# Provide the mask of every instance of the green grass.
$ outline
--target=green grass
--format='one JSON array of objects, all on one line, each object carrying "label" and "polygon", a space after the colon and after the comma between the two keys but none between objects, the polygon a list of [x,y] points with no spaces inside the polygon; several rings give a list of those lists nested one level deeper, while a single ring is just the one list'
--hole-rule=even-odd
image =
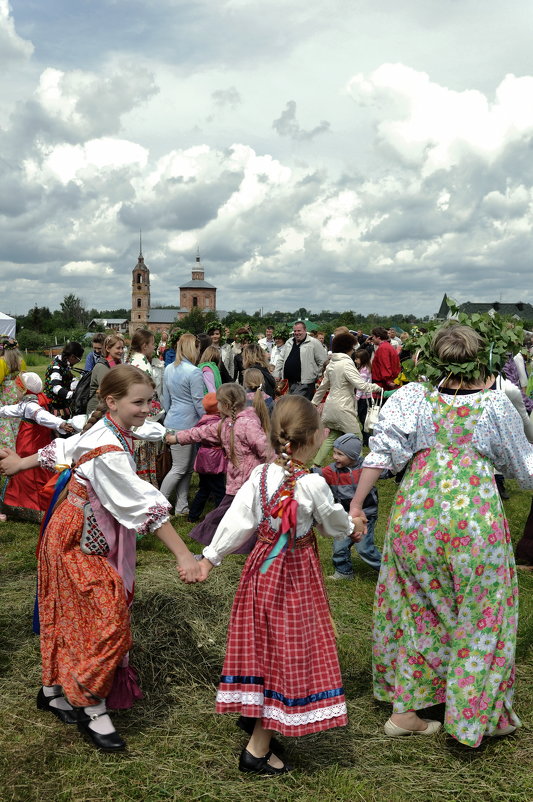
[{"label": "green grass", "polygon": [[[142,540],[138,552],[138,582],[133,614],[135,642],[132,658],[140,672],[145,699],[132,710],[113,717],[129,748],[124,756],[100,754],[84,742],[75,728],[65,726],[51,716],[35,710],[34,698],[40,683],[38,640],[31,633],[31,616],[35,586],[35,525],[10,522],[0,527],[0,800],[81,802],[147,800],[192,800],[234,802],[359,802],[441,802],[530,801],[533,797],[533,740],[531,732],[533,609],[531,598],[533,576],[520,573],[520,620],[518,646],[516,707],[525,727],[507,739],[488,739],[477,751],[463,747],[444,734],[431,738],[387,739],[381,729],[391,710],[373,700],[371,686],[371,620],[375,573],[358,561],[355,582],[328,583],[349,710],[349,727],[299,739],[284,739],[296,771],[282,778],[269,779],[240,775],[236,758],[246,739],[234,726],[235,717],[213,714],[215,685],[222,663],[228,617],[244,557],[229,557],[204,585],[189,587],[179,584],[171,557],[154,538]],[[508,482],[512,495],[506,505],[515,542],[520,535],[529,507],[529,496]],[[387,514],[396,487],[391,479],[380,483],[381,509],[376,541],[382,543]],[[331,573],[331,543],[322,537],[320,547],[325,573]],[[185,538],[190,525],[176,519],[176,528]],[[199,545],[189,541],[194,551]]]}]

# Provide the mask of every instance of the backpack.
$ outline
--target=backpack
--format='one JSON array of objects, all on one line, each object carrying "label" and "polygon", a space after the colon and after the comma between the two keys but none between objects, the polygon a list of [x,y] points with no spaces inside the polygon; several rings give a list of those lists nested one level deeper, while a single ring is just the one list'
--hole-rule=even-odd
[{"label": "backpack", "polygon": [[91,377],[92,371],[82,371],[82,375],[78,382],[78,383],[70,400],[70,406],[71,416],[86,414],[87,406],[89,400],[90,392]]}]

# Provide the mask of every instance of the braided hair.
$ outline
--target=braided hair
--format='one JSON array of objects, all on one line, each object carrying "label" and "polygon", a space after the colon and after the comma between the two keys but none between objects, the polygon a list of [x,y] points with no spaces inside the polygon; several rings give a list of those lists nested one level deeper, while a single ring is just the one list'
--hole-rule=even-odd
[{"label": "braided hair", "polygon": [[293,472],[293,468],[291,456],[296,451],[305,456],[306,445],[310,451],[314,448],[315,435],[320,428],[320,419],[316,408],[306,397],[295,395],[282,396],[276,403],[272,415],[270,437],[272,446],[277,456],[276,463],[282,466],[288,474]]},{"label": "braided hair", "polygon": [[145,384],[150,386],[155,390],[155,385],[149,374],[130,364],[121,364],[108,371],[103,379],[97,392],[99,398],[99,402],[96,408],[88,419],[81,432],[85,432],[103,418],[108,410],[105,399],[110,396],[117,400],[122,398],[127,395],[131,387],[136,384]]},{"label": "braided hair", "polygon": [[264,378],[262,372],[256,368],[249,368],[244,371],[243,378],[243,385],[246,391],[254,393],[252,404],[260,420],[263,430],[268,434],[270,430],[270,415],[263,396],[263,384]]},{"label": "braided hair", "polygon": [[228,455],[230,460],[235,467],[238,465],[238,461],[235,449],[235,442],[234,429],[237,416],[246,406],[247,400],[245,390],[241,385],[234,383],[225,383],[217,389],[216,394],[221,417],[221,421],[218,427],[218,437],[221,438],[222,426],[226,420],[230,428],[230,446]]}]

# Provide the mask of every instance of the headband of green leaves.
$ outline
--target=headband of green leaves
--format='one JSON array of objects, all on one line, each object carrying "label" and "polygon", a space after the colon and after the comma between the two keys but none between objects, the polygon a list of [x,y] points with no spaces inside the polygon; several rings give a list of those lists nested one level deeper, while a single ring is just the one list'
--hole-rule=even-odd
[{"label": "headband of green leaves", "polygon": [[[449,376],[460,376],[465,383],[472,382],[487,376],[501,372],[510,355],[514,355],[523,350],[524,338],[524,326],[521,320],[505,318],[497,313],[485,314],[476,313],[468,314],[460,311],[458,305],[454,299],[448,297],[447,302],[452,318],[445,323],[441,321],[431,321],[424,325],[428,331],[422,332],[414,326],[406,346],[414,356],[401,364],[404,372],[409,381],[418,381],[424,379],[434,384]],[[453,325],[452,321],[469,326],[481,336],[483,344],[475,361],[462,363],[444,362],[440,360],[430,347],[436,331],[444,325]]]}]

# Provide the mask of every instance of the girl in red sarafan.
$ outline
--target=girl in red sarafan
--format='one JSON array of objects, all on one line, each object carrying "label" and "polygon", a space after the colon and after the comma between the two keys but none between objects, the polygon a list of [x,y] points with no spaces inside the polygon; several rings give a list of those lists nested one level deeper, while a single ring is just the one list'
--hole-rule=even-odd
[{"label": "girl in red sarafan", "polygon": [[[110,707],[129,708],[140,694],[135,675],[128,663],[128,653],[132,643],[129,612],[134,590],[136,538],[151,531],[170,549],[188,583],[199,578],[199,565],[169,522],[169,503],[157,489],[137,476],[133,459],[134,427],[141,427],[149,414],[154,385],[146,373],[131,365],[120,365],[107,373],[99,386],[100,404],[87,423],[83,432],[66,439],[57,439],[34,455],[21,458],[12,452],[0,451],[1,467],[8,475],[40,465],[49,469],[73,466],[66,497],[57,503],[41,536],[38,551],[38,589],[43,685],[37,696],[37,709],[51,712],[64,723],[73,724],[98,748],[105,751],[123,750],[126,746],[107,713],[106,698]],[[144,424],[159,429],[158,438],[164,430],[156,424]]]},{"label": "girl in red sarafan", "polygon": [[322,576],[313,524],[332,537],[352,535],[357,541],[363,528],[361,518],[354,522],[339,504],[334,503],[331,492],[321,476],[309,473],[304,463],[315,451],[319,420],[317,410],[302,396],[287,396],[276,403],[272,418],[271,441],[278,458],[274,464],[258,466],[237,494],[230,509],[221,522],[211,544],[205,548],[200,566],[203,579],[228,554],[256,532],[257,542],[245,565],[231,614],[226,654],[217,696],[216,712],[241,714],[240,727],[251,731],[251,737],[240,757],[240,771],[280,775],[289,770],[276,753],[281,745],[271,741],[273,729],[284,735],[299,736],[347,724],[347,715],[333,627]]},{"label": "girl in red sarafan", "polygon": [[[24,457],[31,455],[51,442],[53,437],[53,432],[73,432],[72,427],[59,417],[53,415],[46,410],[48,403],[46,397],[42,394],[43,384],[38,374],[31,372],[22,372],[13,380],[18,403],[0,406],[0,418],[15,419],[20,422],[15,443],[15,448],[19,456]],[[40,521],[44,511],[48,505],[49,498],[41,497],[41,491],[50,478],[50,472],[40,467],[35,467],[19,475],[11,477],[4,486],[0,498],[7,511],[12,511],[17,517],[34,521]],[[6,519],[3,513],[0,519]]]}]

